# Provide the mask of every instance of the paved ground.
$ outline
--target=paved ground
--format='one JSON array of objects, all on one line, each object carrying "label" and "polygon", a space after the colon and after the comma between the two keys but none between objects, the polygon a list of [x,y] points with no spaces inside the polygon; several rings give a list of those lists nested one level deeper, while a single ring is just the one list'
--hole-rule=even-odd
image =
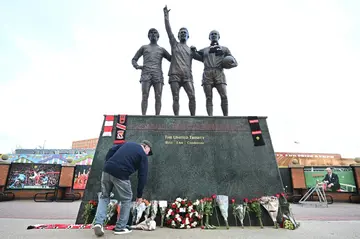
[{"label": "paved ground", "polygon": [[[150,238],[243,238],[286,238],[297,239],[324,238],[328,239],[332,238],[341,239],[360,238],[360,204],[335,203],[326,208],[321,208],[303,207],[299,205],[292,205],[293,212],[297,220],[301,223],[301,227],[295,231],[291,231],[282,229],[264,228],[266,229],[252,228],[241,229],[232,227],[230,230],[212,230],[210,231],[197,229],[185,230],[179,230],[164,228],[159,228],[153,232],[135,231],[127,235],[117,236],[113,235],[111,231],[107,231],[104,238],[139,238],[143,239]],[[79,206],[79,202],[69,203],[36,203],[32,201],[27,201],[20,200],[9,202],[0,202],[0,239],[4,238],[38,238],[65,238],[69,239],[76,238],[95,238],[90,230],[26,230],[27,226],[34,224],[65,223],[74,223]]]}]

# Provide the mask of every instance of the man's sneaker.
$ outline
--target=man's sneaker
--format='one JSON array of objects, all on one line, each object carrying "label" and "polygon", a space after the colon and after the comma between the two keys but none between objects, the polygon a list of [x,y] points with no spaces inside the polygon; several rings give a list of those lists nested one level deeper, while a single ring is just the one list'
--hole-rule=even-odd
[{"label": "man's sneaker", "polygon": [[104,230],[102,225],[98,224],[97,224],[93,226],[93,228],[95,235],[99,237],[104,235]]},{"label": "man's sneaker", "polygon": [[114,234],[119,235],[129,233],[133,231],[129,228],[125,228],[120,230],[119,229],[115,229],[114,232]]}]

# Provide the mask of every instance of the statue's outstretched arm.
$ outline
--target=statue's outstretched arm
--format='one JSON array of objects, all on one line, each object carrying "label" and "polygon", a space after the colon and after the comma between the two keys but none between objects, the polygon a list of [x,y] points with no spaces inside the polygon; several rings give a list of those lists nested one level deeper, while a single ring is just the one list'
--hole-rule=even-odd
[{"label": "statue's outstretched arm", "polygon": [[170,42],[171,45],[175,44],[177,42],[175,37],[173,33],[172,32],[169,20],[169,11],[171,11],[167,9],[167,6],[165,6],[163,10],[164,10],[164,14],[165,26]]}]

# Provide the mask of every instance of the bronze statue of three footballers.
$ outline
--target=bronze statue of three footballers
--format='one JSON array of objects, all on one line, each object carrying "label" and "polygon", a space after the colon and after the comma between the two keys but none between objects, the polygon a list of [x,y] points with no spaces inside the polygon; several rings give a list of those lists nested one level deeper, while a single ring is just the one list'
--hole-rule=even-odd
[{"label": "bronze statue of three footballers", "polygon": [[[192,59],[203,62],[204,66],[202,81],[202,85],[206,98],[206,107],[208,116],[213,116],[213,105],[212,101],[213,97],[213,88],[216,88],[221,98],[221,107],[224,116],[228,116],[228,102],[226,88],[227,84],[224,69],[230,69],[237,66],[237,62],[227,47],[219,45],[220,33],[215,30],[211,31],[209,35],[210,45],[198,51],[194,46],[189,47],[186,43],[189,38],[189,33],[186,27],[180,28],[176,39],[171,29],[169,19],[169,11],[166,6],[163,8],[165,25],[171,48],[171,55],[162,47],[156,44],[159,38],[159,34],[157,30],[153,28],[149,30],[148,35],[150,42],[148,45],[143,45],[136,53],[132,60],[133,67],[142,71],[140,81],[142,85],[142,115],[146,115],[148,98],[151,86],[153,86],[155,94],[155,109],[156,115],[159,115],[161,110],[161,104],[162,88],[164,84],[162,65],[162,59],[165,58],[170,62],[170,68],[168,73],[171,90],[173,97],[173,109],[174,115],[179,115],[179,93],[182,86],[189,97],[189,107],[190,115],[194,117],[196,109],[195,90],[193,82],[192,69]],[[143,65],[139,66],[136,61],[143,55]]]}]

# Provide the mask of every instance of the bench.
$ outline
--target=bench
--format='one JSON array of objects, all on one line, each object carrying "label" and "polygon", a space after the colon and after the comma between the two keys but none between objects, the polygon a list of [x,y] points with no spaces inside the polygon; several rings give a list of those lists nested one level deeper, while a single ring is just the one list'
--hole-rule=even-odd
[{"label": "bench", "polygon": [[298,188],[297,189],[293,189],[293,192],[291,193],[286,193],[288,199],[287,200],[292,203],[298,203],[303,196],[304,195],[303,190],[304,189]]},{"label": "bench", "polygon": [[15,199],[15,194],[11,192],[0,192],[0,202],[3,201],[10,201]]},{"label": "bench", "polygon": [[[333,204],[333,197],[330,195],[326,194],[327,204]],[[317,200],[319,199],[315,200],[316,198],[314,200],[314,197],[317,197],[318,198],[318,195],[315,193],[310,196],[310,200],[313,201],[313,200],[315,201],[319,201]]]},{"label": "bench", "polygon": [[358,200],[354,201],[353,198],[353,197],[357,197],[360,198],[360,194],[356,193],[355,193],[349,196],[349,202],[352,203],[359,203],[360,201],[360,200]]},{"label": "bench", "polygon": [[[60,202],[74,202],[75,200],[79,200],[81,199],[81,195],[80,193],[66,192],[66,189],[69,187],[64,187],[56,186],[54,190],[54,191],[43,193],[45,192],[35,194],[34,197],[34,201],[37,202],[55,202],[53,201]],[[61,192],[61,196],[59,199],[59,192]]]},{"label": "bench", "polygon": [[66,192],[66,189],[68,189],[68,187],[57,187],[57,189],[56,191],[58,196],[59,191],[62,191],[61,196],[60,198],[56,197],[56,201],[59,202],[72,202],[76,200],[80,200],[81,198],[81,194],[76,192],[72,192],[70,189],[70,192]]},{"label": "bench", "polygon": [[56,199],[55,195],[56,197],[56,192],[54,191],[50,192],[42,193],[36,193],[34,196],[33,200],[36,202],[52,202]]}]

